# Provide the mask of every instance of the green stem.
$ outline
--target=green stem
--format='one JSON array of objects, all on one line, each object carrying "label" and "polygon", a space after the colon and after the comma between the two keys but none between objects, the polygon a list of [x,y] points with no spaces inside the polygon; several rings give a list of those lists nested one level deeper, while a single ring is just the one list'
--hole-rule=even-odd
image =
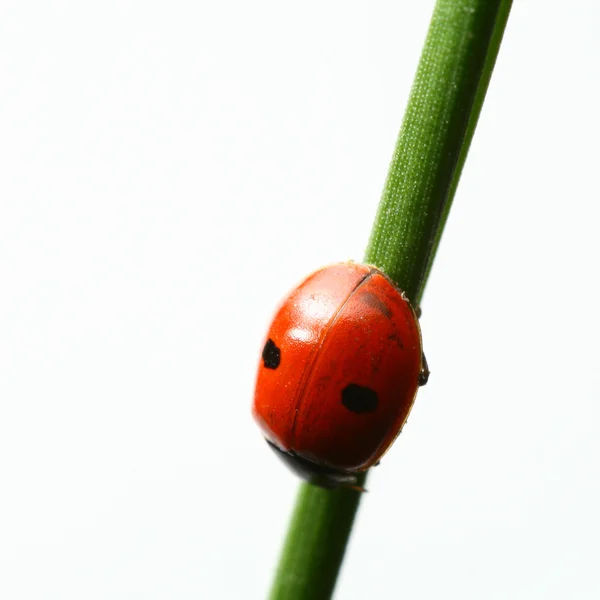
[{"label": "green stem", "polygon": [[[467,128],[454,174],[448,200],[444,206],[440,225],[438,229],[427,271],[424,285],[426,285],[430,271],[445,225],[460,178],[477,124],[502,40],[513,0],[503,0],[500,5],[483,70],[473,104]],[[425,291],[423,287],[421,294]]]},{"label": "green stem", "polygon": [[[512,0],[438,0],[436,4],[367,250],[364,261],[382,269],[404,290],[413,302],[419,302],[468,150],[499,48]],[[349,489],[329,491],[302,483],[271,594],[271,600],[318,600],[331,598],[361,494]]]}]

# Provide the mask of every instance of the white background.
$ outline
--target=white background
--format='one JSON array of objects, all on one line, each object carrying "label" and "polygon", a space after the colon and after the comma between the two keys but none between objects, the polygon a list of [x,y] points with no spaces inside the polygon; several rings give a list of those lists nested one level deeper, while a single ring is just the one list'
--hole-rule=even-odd
[{"label": "white background", "polygon": [[[362,256],[434,2],[107,2],[2,2],[0,16],[0,595],[4,599],[262,599],[270,583],[298,483],[268,451],[249,414],[260,341],[279,297],[308,272],[329,262]],[[423,304],[422,331],[432,374],[398,443],[370,479],[336,594],[336,599],[600,598],[600,435],[598,175],[600,23],[598,2],[516,1],[485,106]]]}]

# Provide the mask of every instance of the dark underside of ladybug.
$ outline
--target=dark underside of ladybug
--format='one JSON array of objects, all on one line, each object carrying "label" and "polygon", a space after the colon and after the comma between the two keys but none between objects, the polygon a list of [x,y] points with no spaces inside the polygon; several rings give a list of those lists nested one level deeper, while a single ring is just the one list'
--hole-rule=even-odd
[{"label": "dark underside of ladybug", "polygon": [[268,445],[283,462],[298,476],[310,483],[328,489],[334,489],[340,487],[355,487],[357,476],[353,474],[346,473],[320,465],[299,456],[292,451],[287,452],[279,448],[267,439]]}]

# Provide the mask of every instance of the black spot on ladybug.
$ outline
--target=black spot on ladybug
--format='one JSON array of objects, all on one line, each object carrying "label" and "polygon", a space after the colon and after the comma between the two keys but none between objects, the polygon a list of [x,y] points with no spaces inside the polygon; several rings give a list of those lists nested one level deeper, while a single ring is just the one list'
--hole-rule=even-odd
[{"label": "black spot on ladybug", "polygon": [[342,404],[350,411],[357,414],[373,412],[377,409],[378,403],[378,397],[376,392],[370,388],[358,385],[359,384],[350,384],[342,390]]},{"label": "black spot on ladybug", "polygon": [[277,369],[280,363],[281,357],[281,350],[276,345],[273,340],[269,338],[266,343],[262,353],[262,357],[264,364],[265,368],[272,369]]},{"label": "black spot on ladybug", "polygon": [[392,314],[388,306],[374,293],[370,291],[366,290],[361,293],[359,297],[362,302],[371,308],[383,314],[387,319],[391,318]]}]

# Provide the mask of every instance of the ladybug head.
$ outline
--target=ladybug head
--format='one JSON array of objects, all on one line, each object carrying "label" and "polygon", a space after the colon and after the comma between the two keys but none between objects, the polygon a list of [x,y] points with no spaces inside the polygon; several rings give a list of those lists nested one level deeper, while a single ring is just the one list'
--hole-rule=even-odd
[{"label": "ladybug head", "polygon": [[283,462],[297,475],[306,481],[314,485],[327,489],[334,489],[340,487],[345,487],[360,491],[366,491],[361,487],[356,484],[357,478],[356,474],[342,472],[313,462],[303,458],[291,451],[285,451],[279,448],[267,439],[268,445]]}]

